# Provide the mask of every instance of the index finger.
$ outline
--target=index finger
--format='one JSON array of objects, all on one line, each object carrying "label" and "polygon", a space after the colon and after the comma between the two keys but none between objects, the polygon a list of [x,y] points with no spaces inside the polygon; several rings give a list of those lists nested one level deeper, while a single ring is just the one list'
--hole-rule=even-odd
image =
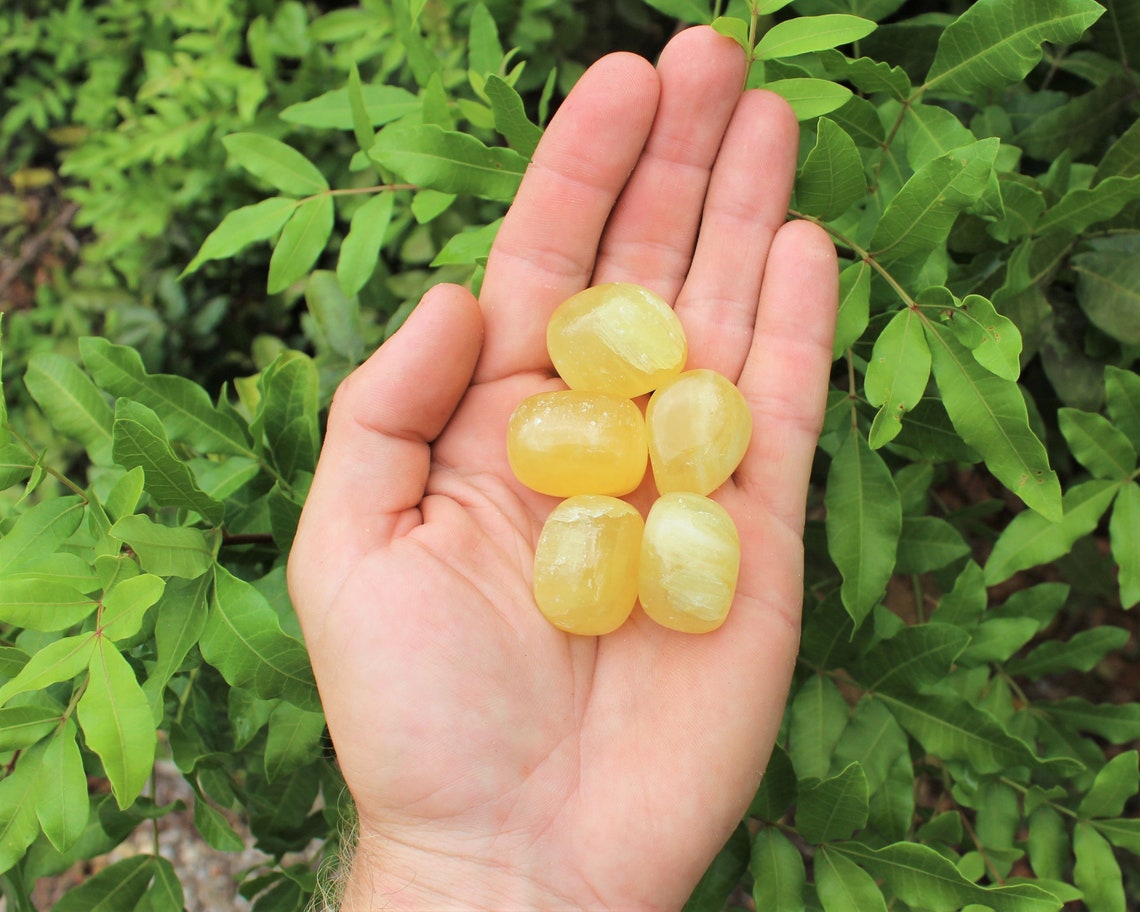
[{"label": "index finger", "polygon": [[615,53],[601,59],[586,71],[559,109],[546,130],[492,248],[480,296],[486,328],[486,340],[475,375],[475,383],[493,380],[518,372],[551,369],[545,345],[546,326],[551,312],[560,302],[588,285],[603,228],[644,146],[656,110],[659,89],[656,71],[647,60],[629,53]]}]

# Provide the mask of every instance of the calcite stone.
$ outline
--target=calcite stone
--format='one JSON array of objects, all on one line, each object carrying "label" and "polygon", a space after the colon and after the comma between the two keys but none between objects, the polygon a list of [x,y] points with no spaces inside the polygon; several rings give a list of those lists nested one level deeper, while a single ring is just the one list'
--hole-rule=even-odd
[{"label": "calcite stone", "polygon": [[644,287],[629,283],[610,283],[587,288],[563,302],[554,312],[548,324],[547,348],[556,370],[571,389],[602,392],[632,398],[649,392],[682,371],[687,355],[687,342],[680,322],[673,310],[662,298]]},{"label": "calcite stone", "polygon": [[699,369],[684,372],[657,389],[650,399],[646,413],[650,460],[658,493],[685,491],[707,495],[722,485],[738,467],[749,444],[752,431],[751,412],[742,394],[726,377],[712,370]]},{"label": "calcite stone", "polygon": [[641,412],[631,400],[604,394],[565,390],[537,394],[526,399],[516,409],[509,420],[507,448],[509,462],[516,477],[525,485],[542,493],[562,497],[584,494],[622,495],[631,492],[640,484],[647,467],[647,445],[645,425]]},{"label": "calcite stone", "polygon": [[571,633],[596,636],[612,632],[628,618],[636,602],[638,586],[638,568],[644,523],[639,512],[626,502],[612,497],[593,495],[580,495],[563,500],[551,513],[545,523],[536,547],[534,567],[534,595],[539,609],[555,627]]},{"label": "calcite stone", "polygon": [[664,494],[654,502],[646,519],[639,568],[639,597],[646,614],[662,626],[683,632],[702,633],[714,630],[723,623],[733,602],[740,564],[740,541],[735,525],[723,507],[705,496],[687,492]]}]

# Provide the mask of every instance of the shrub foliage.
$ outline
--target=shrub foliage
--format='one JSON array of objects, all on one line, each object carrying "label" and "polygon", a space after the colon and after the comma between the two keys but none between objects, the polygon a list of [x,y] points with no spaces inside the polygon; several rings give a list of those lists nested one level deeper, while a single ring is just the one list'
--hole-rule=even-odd
[{"label": "shrub foliage", "polygon": [[[782,93],[801,117],[802,139],[792,215],[822,224],[841,250],[841,303],[829,413],[814,469],[802,651],[779,743],[752,807],[689,900],[688,910],[1057,910],[1078,899],[1095,912],[1122,912],[1139,898],[1140,704],[1115,697],[1097,672],[1136,652],[1129,609],[1140,599],[1140,128],[1137,124],[1140,0],[731,0],[646,0],[642,3],[368,1],[325,12],[297,2],[116,0],[51,9],[20,0],[0,16],[0,148],[10,161],[0,217],[49,184],[74,202],[83,258],[36,291],[35,305],[6,314],[0,440],[0,890],[12,909],[30,909],[34,883],[102,853],[174,810],[151,799],[155,760],[170,761],[194,791],[193,822],[212,847],[239,850],[234,813],[272,860],[241,884],[256,910],[302,910],[316,891],[319,858],[336,855],[345,807],[307,657],[284,583],[284,562],[314,468],[331,391],[402,319],[424,288],[444,279],[479,285],[483,262],[551,111],[591,57],[614,46],[659,47],[675,23],[710,23],[749,52],[749,85]],[[158,853],[119,860],[71,891],[56,909],[181,910],[179,873]],[[20,242],[19,217],[0,226]],[[225,318],[244,331],[220,340]]]}]

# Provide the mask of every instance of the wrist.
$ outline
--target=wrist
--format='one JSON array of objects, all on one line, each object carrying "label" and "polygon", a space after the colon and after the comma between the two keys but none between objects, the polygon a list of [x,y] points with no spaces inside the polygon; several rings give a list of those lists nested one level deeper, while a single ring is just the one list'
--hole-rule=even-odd
[{"label": "wrist", "polygon": [[468,857],[459,851],[413,847],[390,838],[363,836],[357,843],[343,887],[338,912],[483,912],[538,912],[568,912],[582,910],[581,905],[549,889],[523,870]]}]

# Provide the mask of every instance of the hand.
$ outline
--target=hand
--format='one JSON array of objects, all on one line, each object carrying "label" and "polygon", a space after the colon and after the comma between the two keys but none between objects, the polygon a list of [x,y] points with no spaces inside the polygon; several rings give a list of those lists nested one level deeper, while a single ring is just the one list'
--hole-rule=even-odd
[{"label": "hand", "polygon": [[[797,123],[785,102],[768,92],[740,93],[746,66],[740,47],[705,27],[679,33],[666,47],[657,68],[630,54],[613,54],[591,66],[552,120],[494,245],[479,303],[458,286],[437,286],[428,293],[400,331],[342,385],[333,403],[325,447],[290,559],[290,582],[343,773],[358,810],[359,840],[343,909],[678,909],[749,805],[777,734],[798,644],[806,487],[825,402],[837,292],[835,251],[824,233],[809,223],[785,221],[797,153]],[[559,386],[545,350],[545,325],[554,306],[588,284],[638,281],[672,301],[690,339],[689,367],[713,367],[737,382],[755,413],[753,443],[734,477],[714,495],[738,525],[744,549],[737,596],[725,625],[709,635],[684,635],[655,626],[638,608],[621,630],[600,639],[564,635],[539,615],[530,592],[534,546],[555,499],[527,491],[513,478],[504,452],[507,418],[523,397]],[[650,481],[630,499],[646,509],[654,492]]]}]

